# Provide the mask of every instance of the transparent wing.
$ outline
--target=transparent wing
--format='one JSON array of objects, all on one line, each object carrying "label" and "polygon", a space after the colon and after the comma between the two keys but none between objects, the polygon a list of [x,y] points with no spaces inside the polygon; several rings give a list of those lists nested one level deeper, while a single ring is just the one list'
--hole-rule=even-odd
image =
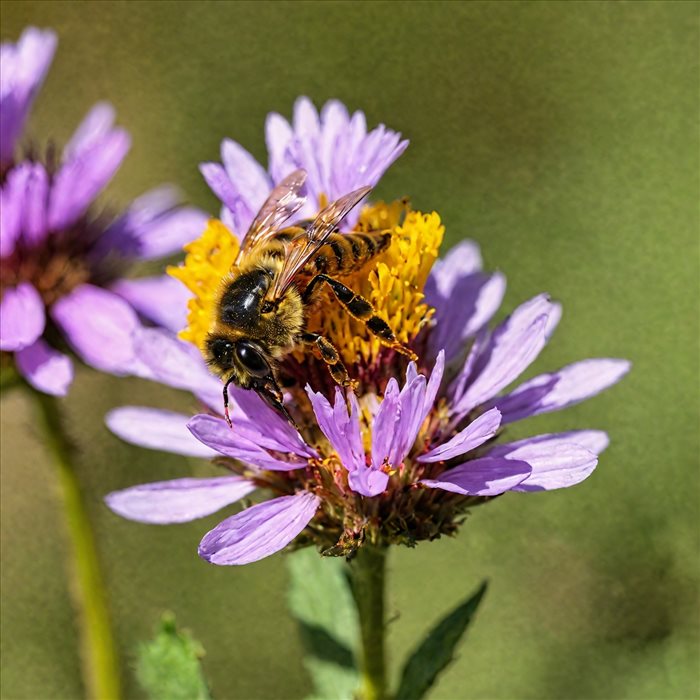
[{"label": "transparent wing", "polygon": [[299,193],[306,179],[306,171],[298,169],[286,177],[274,188],[256,216],[244,238],[235,263],[236,264],[253,249],[265,241],[278,230],[297,211],[303,206],[305,199]]},{"label": "transparent wing", "polygon": [[370,191],[372,187],[363,187],[344,196],[329,205],[320,212],[305,232],[290,243],[284,265],[275,282],[272,292],[272,301],[279,299],[286,291],[296,276],[306,264],[324,244],[328,237],[342,220]]}]

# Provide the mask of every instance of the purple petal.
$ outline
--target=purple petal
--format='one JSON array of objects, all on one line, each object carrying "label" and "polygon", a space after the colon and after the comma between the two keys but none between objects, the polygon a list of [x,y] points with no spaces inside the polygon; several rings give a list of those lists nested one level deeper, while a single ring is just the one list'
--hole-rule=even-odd
[{"label": "purple petal", "polygon": [[277,471],[289,471],[305,467],[308,460],[293,453],[279,453],[277,457],[266,450],[263,446],[253,439],[261,435],[260,426],[256,429],[234,422],[232,429],[222,418],[204,414],[196,416],[189,421],[187,426],[196,439],[221,454],[236,459],[260,469],[265,469]]},{"label": "purple petal", "polygon": [[52,188],[49,212],[49,225],[52,230],[61,230],[67,228],[79,218],[116,173],[130,147],[130,138],[127,132],[121,129],[115,129],[81,152],[74,158],[64,163],[55,177]]},{"label": "purple petal", "polygon": [[431,488],[437,488],[465,495],[492,496],[498,495],[514,488],[528,477],[533,469],[526,462],[513,459],[484,457],[479,459],[472,460],[441,474],[438,479],[422,480],[420,483]]},{"label": "purple petal", "polygon": [[6,257],[13,253],[17,240],[21,237],[27,182],[33,170],[33,164],[29,162],[24,162],[13,168],[7,173],[6,180],[0,195],[0,257]]},{"label": "purple petal", "polygon": [[389,478],[389,475],[379,469],[369,467],[352,472],[348,476],[348,482],[351,489],[355,492],[367,497],[373,497],[381,494],[386,490]]},{"label": "purple petal", "polygon": [[0,123],[0,163],[4,164],[12,160],[15,144],[21,135],[31,105],[48,71],[56,48],[57,40],[56,34],[51,31],[28,27],[22,34],[16,44],[3,43],[0,48],[0,112],[2,116]]},{"label": "purple petal", "polygon": [[169,524],[186,522],[209,515],[243,498],[257,488],[252,482],[237,476],[212,478],[187,478],[144,484],[108,494],[105,499],[106,504],[115,513],[130,520],[152,524]]},{"label": "purple petal", "polygon": [[451,439],[447,442],[418,457],[417,462],[431,462],[444,461],[464,454],[484,443],[496,434],[501,422],[501,414],[497,409],[493,408],[476,419]]},{"label": "purple petal", "polygon": [[426,386],[427,382],[423,375],[418,375],[411,382],[406,384],[400,393],[399,400],[400,406],[398,423],[396,424],[388,459],[390,464],[396,466],[400,465],[413,446],[420,428],[425,417],[424,408]]},{"label": "purple petal", "polygon": [[375,466],[367,466],[359,421],[360,408],[353,392],[348,395],[351,411],[349,417],[345,404],[345,396],[340,388],[336,387],[335,404],[333,408],[322,394],[313,392],[310,387],[306,388],[317,418],[319,426],[349,473],[348,482],[352,490],[364,496],[371,497],[378,495],[385,490],[388,482],[388,475]]},{"label": "purple petal", "polygon": [[139,446],[187,456],[211,459],[217,456],[217,452],[207,447],[193,437],[187,426],[190,416],[169,411],[142,407],[121,407],[108,413],[105,419],[108,428],[122,440]]},{"label": "purple petal", "polygon": [[431,306],[437,299],[449,299],[454,288],[458,281],[482,270],[482,260],[478,244],[470,240],[463,240],[452,247],[444,258],[437,260],[433,266],[425,287],[426,298],[430,300]]},{"label": "purple petal", "polygon": [[496,328],[491,338],[475,359],[466,390],[456,403],[453,410],[460,415],[465,415],[468,411],[486,401],[512,382],[534,361],[546,343],[548,326],[548,314],[553,310],[554,306],[545,295],[541,295],[520,306],[512,315]]},{"label": "purple petal", "polygon": [[72,360],[62,353],[51,348],[43,339],[39,338],[35,343],[16,352],[15,361],[18,370],[31,386],[44,393],[59,396],[65,396],[72,381],[74,373]]},{"label": "purple petal", "polygon": [[[426,301],[436,309],[435,318],[435,325],[429,336],[430,347],[433,352],[441,348],[445,350],[448,360],[459,354],[468,338],[472,337],[488,323],[500,306],[505,292],[506,282],[504,276],[499,273],[489,276],[482,273],[475,273],[456,280],[452,289],[444,296],[426,293]],[[457,305],[454,300],[460,300]]]},{"label": "purple petal", "polygon": [[631,365],[628,361],[617,359],[589,359],[565,367],[557,372],[540,375],[524,383],[511,393],[501,398],[493,399],[492,404],[497,405],[503,416],[503,423],[508,423],[531,416],[562,409],[574,405],[595,395],[619,381],[629,370]]},{"label": "purple petal", "polygon": [[26,281],[16,287],[4,290],[0,306],[0,349],[6,351],[17,351],[34,343],[42,335],[45,325],[45,313],[43,300],[34,287]]},{"label": "purple petal", "polygon": [[211,563],[219,565],[238,565],[260,560],[282,549],[303,531],[315,514],[320,502],[319,497],[307,492],[303,492],[292,496],[281,497],[255,505],[236,515],[227,518],[205,536],[199,545],[199,555]]},{"label": "purple petal", "polygon": [[26,184],[25,196],[22,215],[23,224],[22,231],[25,243],[30,246],[34,246],[40,243],[46,236],[48,232],[48,208],[49,178],[43,165],[39,163],[34,163],[31,168]]},{"label": "purple petal", "polygon": [[231,415],[238,426],[248,430],[247,436],[258,444],[272,450],[284,452],[291,452],[300,456],[313,458],[318,456],[315,450],[308,446],[295,428],[277,411],[273,409],[253,391],[236,388],[229,388],[229,394],[233,405]]},{"label": "purple petal", "polygon": [[239,207],[243,206],[247,211],[240,210],[232,210],[241,217],[239,223],[243,228],[241,232],[246,231],[270,192],[272,184],[265,170],[248,151],[231,139],[226,139],[222,142],[221,151],[221,156],[227,174],[239,198]]},{"label": "purple petal", "polygon": [[100,370],[112,373],[122,374],[130,372],[135,359],[134,334],[141,326],[136,314],[129,304],[112,292],[87,284],[78,287],[68,295],[58,300],[51,309],[51,315],[65,335],[69,343],[86,363]]},{"label": "purple petal", "polygon": [[265,125],[265,136],[269,159],[269,172],[273,181],[278,182],[295,169],[295,165],[289,153],[289,146],[293,137],[292,129],[287,120],[277,113],[269,113]]},{"label": "purple petal", "polygon": [[[234,187],[223,166],[217,163],[208,162],[200,164],[199,169],[207,184],[220,201],[232,212],[236,210],[238,205],[239,195],[237,191]],[[240,235],[246,231],[235,231]]]},{"label": "purple petal", "polygon": [[167,275],[129,280],[119,280],[111,289],[130,304],[140,314],[149,320],[174,332],[182,330],[187,324],[187,304],[192,295],[180,282]]},{"label": "purple petal", "polygon": [[344,467],[350,472],[366,468],[365,457],[359,423],[359,409],[356,398],[351,393],[351,415],[348,414],[345,404],[345,396],[340,388],[336,386],[335,403],[334,408],[321,393],[314,393],[308,385],[306,391],[309,397],[320,428],[338,455]]},{"label": "purple petal", "polygon": [[[539,436],[504,445],[499,445],[488,453],[487,457],[525,462],[531,466],[532,472],[525,481],[513,489],[519,491],[550,490],[572,486],[586,479],[593,471],[597,464],[597,455],[576,442],[568,442],[571,437],[570,433]],[[578,438],[581,442],[588,442],[592,445],[600,446],[603,442],[600,431],[580,431]]]},{"label": "purple petal", "polygon": [[381,469],[387,460],[393,443],[393,439],[400,419],[400,402],[399,397],[400,393],[397,381],[392,376],[386,387],[383,399],[375,416],[372,432],[372,448],[371,463],[377,469]]},{"label": "purple petal", "polygon": [[137,245],[137,257],[143,260],[151,260],[181,252],[186,244],[198,238],[205,229],[208,217],[204,212],[192,207],[181,207],[162,214],[152,221],[133,231],[132,235]]},{"label": "purple petal", "polygon": [[134,335],[134,351],[136,356],[148,369],[153,379],[174,388],[189,390],[198,396],[205,397],[220,410],[222,410],[222,389],[220,381],[210,373],[199,351],[192,344],[179,340],[171,333],[163,329],[149,328],[140,328]]},{"label": "purple petal", "polygon": [[95,145],[111,131],[115,121],[115,111],[112,105],[106,102],[101,102],[94,105],[80,124],[63,150],[63,160],[68,161],[79,156]]}]

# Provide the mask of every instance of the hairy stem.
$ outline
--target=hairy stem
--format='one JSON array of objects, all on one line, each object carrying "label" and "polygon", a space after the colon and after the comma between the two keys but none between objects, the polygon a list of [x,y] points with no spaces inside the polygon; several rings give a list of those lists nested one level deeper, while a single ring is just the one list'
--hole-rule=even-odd
[{"label": "hairy stem", "polygon": [[350,564],[350,573],[353,593],[357,606],[359,616],[361,637],[360,664],[361,679],[360,696],[363,700],[387,700],[385,653],[385,615],[384,606],[385,584],[385,573],[387,549],[365,545],[361,547]]},{"label": "hairy stem", "polygon": [[59,405],[53,397],[32,390],[37,406],[48,448],[56,464],[71,552],[70,571],[74,601],[78,611],[83,676],[88,697],[94,700],[117,700],[120,696],[119,672],[102,578],[93,534],[81,491],[80,484],[71,461],[71,446],[62,426]]}]

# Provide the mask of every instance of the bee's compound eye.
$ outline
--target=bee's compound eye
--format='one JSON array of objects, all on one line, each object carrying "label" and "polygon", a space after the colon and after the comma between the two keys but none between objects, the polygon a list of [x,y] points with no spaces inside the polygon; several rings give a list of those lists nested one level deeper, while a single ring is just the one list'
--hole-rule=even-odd
[{"label": "bee's compound eye", "polygon": [[270,370],[267,363],[259,351],[248,343],[244,341],[240,341],[236,346],[236,353],[238,358],[243,366],[247,370],[253,375],[259,377],[263,377],[267,375]]},{"label": "bee's compound eye", "polygon": [[230,366],[232,363],[234,347],[234,344],[224,338],[215,338],[209,341],[209,349],[214,359],[219,363],[226,366]]}]

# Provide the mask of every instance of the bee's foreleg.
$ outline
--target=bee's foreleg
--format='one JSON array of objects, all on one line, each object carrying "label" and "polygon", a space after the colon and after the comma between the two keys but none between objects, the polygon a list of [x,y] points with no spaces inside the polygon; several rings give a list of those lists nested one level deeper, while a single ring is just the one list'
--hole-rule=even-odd
[{"label": "bee's foreleg", "polygon": [[326,338],[320,334],[306,332],[301,335],[301,341],[316,348],[321,358],[326,363],[333,378],[336,382],[342,386],[349,386],[354,387],[355,383],[349,376],[337,350],[333,344]]},{"label": "bee's foreleg", "polygon": [[304,299],[308,300],[318,284],[324,282],[328,284],[338,300],[353,318],[364,323],[370,332],[376,336],[381,342],[413,360],[418,359],[413,351],[399,343],[387,322],[377,315],[371,303],[363,297],[357,294],[337,280],[324,274],[318,274],[309,282],[304,293]]}]

